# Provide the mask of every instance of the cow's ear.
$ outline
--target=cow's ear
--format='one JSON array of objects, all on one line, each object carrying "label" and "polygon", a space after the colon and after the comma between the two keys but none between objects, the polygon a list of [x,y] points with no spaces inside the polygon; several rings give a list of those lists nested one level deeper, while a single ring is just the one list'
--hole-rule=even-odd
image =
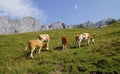
[{"label": "cow's ear", "polygon": [[90,37],[90,40],[94,39],[92,38],[94,37]]}]

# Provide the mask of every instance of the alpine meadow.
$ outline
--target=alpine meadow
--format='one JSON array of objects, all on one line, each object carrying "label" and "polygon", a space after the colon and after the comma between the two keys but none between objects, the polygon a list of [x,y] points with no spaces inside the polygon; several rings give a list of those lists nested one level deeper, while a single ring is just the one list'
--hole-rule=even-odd
[{"label": "alpine meadow", "polygon": [[[33,32],[25,33],[6,35],[0,35],[0,74],[120,74],[120,22],[115,23],[109,25],[109,26],[101,28],[89,29],[80,28],[74,29],[66,29],[52,30]],[[34,54],[34,58],[33,59],[29,58],[29,51],[25,51],[25,47],[27,46],[27,43],[29,40],[38,39],[38,35],[41,34],[45,34],[45,33],[49,34],[51,39],[50,40],[49,46],[49,50],[42,50],[40,54],[39,55],[36,51]],[[77,33],[84,33],[86,32],[90,34],[94,37],[95,41],[95,43],[91,43],[90,46],[87,46],[87,42],[85,41],[81,43],[81,48],[76,48],[76,46],[75,37]],[[62,36],[68,36],[69,38],[69,49],[67,50],[62,50],[62,46],[61,39]]]}]

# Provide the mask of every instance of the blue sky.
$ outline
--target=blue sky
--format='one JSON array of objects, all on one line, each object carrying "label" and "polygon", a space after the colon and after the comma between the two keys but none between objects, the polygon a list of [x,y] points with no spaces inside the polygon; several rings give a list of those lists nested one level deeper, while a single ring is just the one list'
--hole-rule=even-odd
[{"label": "blue sky", "polygon": [[[89,20],[89,21],[94,22],[100,21],[100,20],[108,18],[114,18],[119,19],[120,17],[120,0],[0,0],[0,15],[5,15],[10,16],[14,18],[21,18],[26,16],[30,16],[34,17],[39,20],[41,24],[50,24],[59,21],[63,22],[67,24],[78,24],[83,23]],[[5,6],[6,5],[8,6]]]}]

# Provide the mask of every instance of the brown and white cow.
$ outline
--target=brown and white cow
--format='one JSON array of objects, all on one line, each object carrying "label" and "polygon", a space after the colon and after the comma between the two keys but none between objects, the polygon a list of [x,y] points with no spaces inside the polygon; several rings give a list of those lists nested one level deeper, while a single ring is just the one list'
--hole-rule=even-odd
[{"label": "brown and white cow", "polygon": [[30,57],[33,58],[33,53],[35,49],[38,49],[38,52],[39,54],[42,48],[46,48],[47,47],[47,43],[42,41],[43,40],[35,39],[37,40],[32,40],[28,41],[28,45],[26,49],[24,50],[27,50],[29,48],[30,53]]},{"label": "brown and white cow", "polygon": [[62,45],[63,49],[68,50],[66,49],[70,47],[68,46],[69,44],[69,37],[68,36],[64,36],[63,38],[62,36]]},{"label": "brown and white cow", "polygon": [[47,51],[49,49],[49,45],[50,37],[48,34],[40,34],[39,37],[40,41],[41,39],[42,41],[47,43],[47,49],[46,47]]},{"label": "brown and white cow", "polygon": [[88,33],[83,33],[81,34],[77,34],[76,37],[76,43],[77,47],[80,47],[81,43],[83,40],[87,40],[87,44],[90,45],[90,42],[93,42],[94,44],[95,41],[93,37]]}]

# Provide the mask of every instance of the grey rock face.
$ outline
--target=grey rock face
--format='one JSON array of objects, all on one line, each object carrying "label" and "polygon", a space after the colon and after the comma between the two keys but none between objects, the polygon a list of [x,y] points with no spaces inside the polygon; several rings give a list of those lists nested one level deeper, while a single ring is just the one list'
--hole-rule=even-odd
[{"label": "grey rock face", "polygon": [[87,28],[91,29],[92,28],[96,28],[96,27],[92,22],[88,21],[85,23],[80,25],[80,28]]},{"label": "grey rock face", "polygon": [[112,18],[107,18],[109,19],[105,19],[98,22],[94,24],[96,27],[100,28],[108,26],[111,21],[115,19]]},{"label": "grey rock face", "polygon": [[32,17],[27,17],[17,20],[9,19],[5,16],[0,16],[0,34],[8,34],[21,33],[27,32],[38,31],[40,30],[40,26],[39,22]]},{"label": "grey rock face", "polygon": [[30,32],[42,30],[49,30],[60,29],[64,29],[68,28],[66,29],[73,28],[86,28],[91,29],[96,28],[100,28],[108,26],[110,23],[114,23],[116,21],[120,21],[120,19],[116,20],[111,18],[105,19],[95,23],[93,23],[89,21],[85,22],[87,23],[79,24],[70,24],[68,25],[59,21],[51,24],[47,24],[43,25],[40,26],[39,22],[32,17],[27,17],[17,20],[9,19],[8,17],[4,16],[0,16],[0,34],[10,34],[19,33]]},{"label": "grey rock face", "polygon": [[44,25],[40,28],[43,30],[50,30],[59,29],[63,29],[67,27],[66,24],[63,23],[59,21],[57,22],[56,22],[52,24],[49,25],[49,24]]},{"label": "grey rock face", "polygon": [[[106,19],[105,19],[95,23],[93,23],[89,21],[85,22],[87,23],[79,24],[70,24],[68,25],[63,23],[59,21],[55,23],[51,24],[42,25],[41,29],[43,30],[47,30],[60,29],[73,28],[88,28],[86,29],[100,28],[105,27],[109,25],[111,21],[115,20],[116,19],[110,18]],[[118,20],[119,21],[120,21],[120,19]],[[117,21],[117,20],[116,20],[116,21]]]}]

